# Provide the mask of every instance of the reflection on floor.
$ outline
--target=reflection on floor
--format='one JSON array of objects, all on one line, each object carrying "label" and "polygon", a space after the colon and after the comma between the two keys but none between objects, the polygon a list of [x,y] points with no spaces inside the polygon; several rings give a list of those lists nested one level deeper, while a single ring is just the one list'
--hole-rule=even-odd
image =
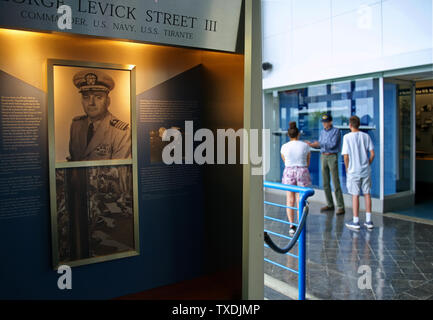
[{"label": "reflection on floor", "polygon": [[416,197],[415,206],[411,207],[411,208],[394,211],[394,213],[406,216],[422,219],[433,220],[433,200],[431,194],[431,190],[433,190],[433,184],[417,181],[416,186]]},{"label": "reflection on floor", "polygon": [[394,214],[395,213],[412,217],[424,219],[433,220],[433,200],[428,200],[417,204],[411,208],[403,210],[394,211]]},{"label": "reflection on floor", "polygon": [[[346,215],[336,217],[334,213],[319,214],[319,204],[311,203],[307,227],[307,294],[319,299],[348,300],[433,299],[433,226],[425,224],[386,217],[379,214],[373,214],[374,229],[370,232],[363,226],[359,232],[349,230],[344,226],[344,222],[352,218],[351,210],[346,210]],[[284,283],[293,288],[297,288],[297,275],[265,261],[265,275]],[[297,261],[292,257],[275,253],[271,249],[265,248],[265,257],[290,268],[297,270]],[[287,225],[265,219],[265,229],[288,235]],[[265,215],[286,220],[285,209],[265,205]],[[371,270],[371,288],[360,289],[358,282],[365,284],[364,278],[360,280],[361,276],[366,275],[365,271],[358,272],[360,266],[368,266]],[[279,288],[275,286],[271,288],[265,288],[265,299],[281,299],[281,291],[276,293]],[[285,202],[284,196],[266,193],[266,200],[281,203]],[[276,242],[283,246],[287,240],[273,236]],[[359,219],[363,223],[365,217],[362,212]],[[297,245],[291,253],[297,254]]]}]

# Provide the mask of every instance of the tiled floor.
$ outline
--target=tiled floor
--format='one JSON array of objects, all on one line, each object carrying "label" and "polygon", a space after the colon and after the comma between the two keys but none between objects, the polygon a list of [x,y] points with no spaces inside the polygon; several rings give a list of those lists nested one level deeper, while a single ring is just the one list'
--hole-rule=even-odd
[{"label": "tiled floor", "polygon": [[[359,232],[349,230],[344,226],[344,222],[352,218],[352,211],[347,209],[345,215],[336,217],[334,213],[319,213],[319,204],[311,202],[307,226],[307,293],[321,299],[369,300],[414,299],[433,299],[433,225],[419,223],[386,217],[380,214],[373,214],[374,229],[370,232],[363,226]],[[297,275],[265,261],[265,273],[270,276],[286,283],[291,286],[297,286]],[[297,270],[297,260],[291,256],[278,254],[265,247],[265,257],[290,268]],[[265,229],[273,231],[281,234],[288,235],[288,225],[265,219]],[[265,205],[265,215],[287,221],[285,209]],[[360,289],[357,282],[365,283],[364,279],[368,278],[369,273],[365,271],[358,273],[360,266],[368,266],[371,270],[371,288]],[[285,200],[283,195],[266,193],[266,200],[283,204]],[[265,288],[265,298],[272,299],[282,298],[270,288]],[[272,236],[273,240],[282,246],[286,245],[288,240]],[[291,252],[297,255],[297,245]],[[362,225],[364,216],[361,212],[360,221]]]}]

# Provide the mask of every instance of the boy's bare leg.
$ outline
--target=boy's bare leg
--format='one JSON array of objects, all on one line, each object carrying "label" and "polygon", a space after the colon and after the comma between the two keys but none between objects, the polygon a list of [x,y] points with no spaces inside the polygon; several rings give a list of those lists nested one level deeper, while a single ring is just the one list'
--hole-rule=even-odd
[{"label": "boy's bare leg", "polygon": [[371,196],[370,194],[366,194],[365,197],[366,215],[366,221],[365,225],[370,229],[374,228],[373,227],[373,225],[371,217],[371,213],[372,205]]},{"label": "boy's bare leg", "polygon": [[354,218],[358,218],[359,216],[359,196],[353,195],[352,196],[352,202],[353,212],[353,216]]},{"label": "boy's bare leg", "polygon": [[365,200],[366,212],[369,213],[371,213],[372,205],[371,196],[370,194],[366,194],[365,196],[364,194]]},{"label": "boy's bare leg", "polygon": [[352,195],[353,221],[354,222],[350,222],[346,223],[346,226],[350,229],[358,230],[360,229],[359,220],[359,195]]}]

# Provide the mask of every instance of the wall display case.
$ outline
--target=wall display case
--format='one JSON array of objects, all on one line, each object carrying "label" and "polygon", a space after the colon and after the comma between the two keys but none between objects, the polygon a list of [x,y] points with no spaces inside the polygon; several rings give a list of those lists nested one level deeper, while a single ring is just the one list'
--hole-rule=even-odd
[{"label": "wall display case", "polygon": [[426,157],[433,158],[433,107],[432,103],[433,99],[433,87],[422,87],[416,89],[416,147],[417,157]]},{"label": "wall display case", "polygon": [[[128,5],[135,18],[126,23],[122,17],[109,16],[108,11],[88,12],[79,9],[79,2],[68,2],[72,10],[72,29],[59,30],[55,4],[48,6],[48,2],[1,2],[0,55],[1,108],[0,117],[0,163],[2,199],[0,214],[0,232],[4,243],[14,243],[0,251],[2,265],[0,297],[7,299],[108,299],[190,280],[224,271],[235,275],[228,289],[233,297],[263,298],[263,286],[249,285],[251,279],[243,283],[240,270],[259,279],[263,274],[263,264],[257,263],[256,253],[263,250],[263,242],[252,235],[264,229],[260,213],[263,209],[263,177],[250,175],[250,165],[166,165],[161,157],[163,129],[177,128],[185,139],[185,121],[194,121],[194,129],[207,128],[215,132],[219,129],[261,128],[261,105],[260,2],[235,0],[185,0],[180,4],[175,0],[142,2],[134,0]],[[111,121],[96,123],[90,131],[83,103],[85,87],[102,86],[109,91]],[[73,290],[59,290],[56,284],[59,276],[55,268],[62,264],[73,267]],[[95,129],[104,126],[118,130],[119,134],[98,134]],[[104,100],[104,96],[86,94],[85,100]],[[110,6],[122,8],[124,2],[113,0]],[[182,16],[189,17],[190,29],[183,25]],[[146,26],[143,20],[147,12],[153,17]],[[243,226],[255,232],[243,237]],[[96,113],[94,105],[87,112]],[[26,277],[9,276],[26,273]],[[42,20],[30,17],[49,17]],[[105,142],[112,135],[113,142]]]},{"label": "wall display case", "polygon": [[[5,272],[0,274],[1,286],[0,297],[9,298],[61,299],[66,298],[111,298],[172,284],[240,266],[242,262],[242,166],[198,165],[166,165],[161,157],[163,129],[178,128],[185,141],[185,121],[194,121],[194,130],[209,128],[213,130],[243,127],[244,55],[146,44],[71,35],[0,29],[0,51],[5,58],[0,61],[0,108],[1,144],[0,164],[2,199],[0,206],[0,233],[5,242],[15,244],[3,248],[0,257]],[[95,123],[94,134],[90,139],[88,114],[96,114],[96,100],[104,101],[105,94],[89,94],[97,89],[108,92],[110,120]],[[68,292],[57,289],[57,268],[60,264],[72,267],[74,290]],[[230,289],[240,297],[241,283],[235,281]],[[6,276],[25,272],[29,275],[24,278]],[[220,226],[230,225],[230,229],[221,234]],[[27,270],[27,261],[33,261],[31,271]],[[98,133],[95,128],[105,128],[105,134]]]}]

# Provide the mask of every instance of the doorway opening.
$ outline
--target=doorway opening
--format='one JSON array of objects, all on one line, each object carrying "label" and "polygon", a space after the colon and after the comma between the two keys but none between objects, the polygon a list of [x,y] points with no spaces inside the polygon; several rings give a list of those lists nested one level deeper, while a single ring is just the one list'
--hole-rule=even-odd
[{"label": "doorway opening", "polygon": [[385,115],[385,197],[395,198],[395,195],[405,196],[406,201],[400,204],[393,212],[417,218],[433,220],[433,200],[431,196],[433,188],[433,72],[424,72],[416,74],[407,75],[384,79]]},{"label": "doorway opening", "polygon": [[433,78],[432,80],[416,81],[416,90],[415,109],[416,115],[415,119],[416,123],[416,185],[415,204],[424,206],[424,205],[428,204],[433,216],[433,199],[431,195],[433,188]]}]

